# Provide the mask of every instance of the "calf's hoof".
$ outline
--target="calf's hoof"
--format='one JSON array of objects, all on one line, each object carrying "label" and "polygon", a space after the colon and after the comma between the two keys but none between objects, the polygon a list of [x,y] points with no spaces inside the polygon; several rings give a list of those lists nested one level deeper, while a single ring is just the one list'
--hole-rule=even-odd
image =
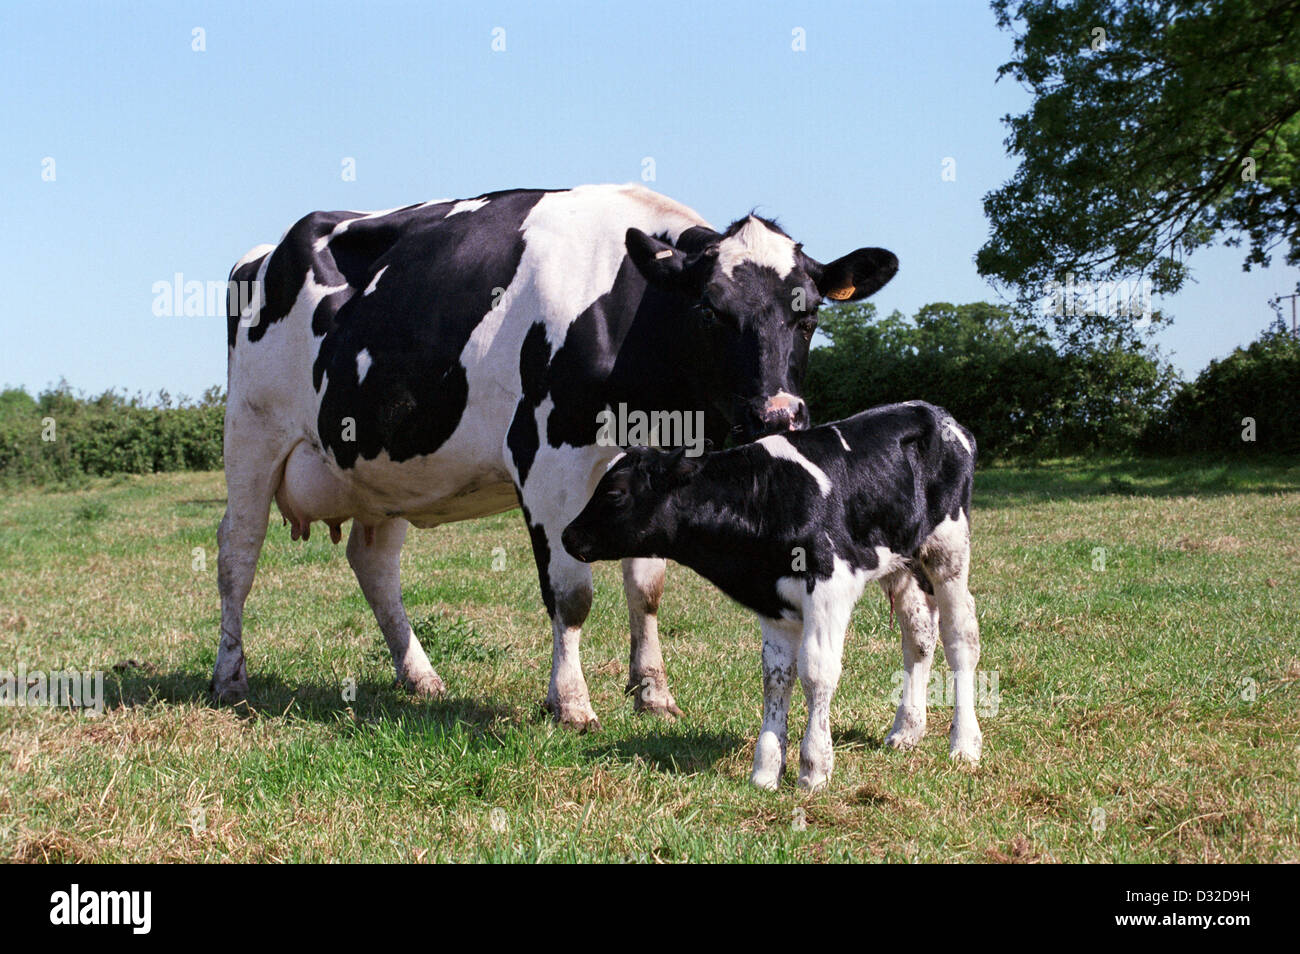
[{"label": "calf's hoof", "polygon": [[812,792],[816,792],[825,789],[829,783],[830,777],[829,772],[803,770],[796,781],[799,788]]},{"label": "calf's hoof", "polygon": [[965,762],[973,765],[978,764],[982,753],[982,736],[978,734],[962,737],[955,736],[951,739],[949,756],[951,760]]},{"label": "calf's hoof", "polygon": [[918,714],[915,710],[900,710],[896,717],[892,728],[884,741],[884,745],[889,748],[900,751],[907,751],[916,747],[924,737],[926,726],[926,721],[923,713]]},{"label": "calf's hoof", "polygon": [[431,700],[442,698],[446,693],[446,685],[436,672],[430,670],[429,672],[417,675],[409,675],[402,680],[402,684],[406,690],[418,698]]},{"label": "calf's hoof", "polygon": [[776,791],[784,771],[786,753],[784,743],[780,741],[774,733],[763,733],[756,744],[754,763],[750,781],[757,788],[772,791]]}]

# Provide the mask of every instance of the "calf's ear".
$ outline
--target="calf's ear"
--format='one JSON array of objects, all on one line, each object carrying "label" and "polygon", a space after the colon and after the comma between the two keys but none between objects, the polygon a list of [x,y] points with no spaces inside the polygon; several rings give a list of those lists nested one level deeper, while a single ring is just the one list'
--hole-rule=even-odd
[{"label": "calf's ear", "polygon": [[652,474],[651,483],[655,490],[662,491],[671,490],[688,482],[701,466],[702,457],[687,457],[685,447],[669,452],[663,452],[657,473]]},{"label": "calf's ear", "polygon": [[653,284],[689,295],[697,295],[700,290],[699,286],[700,269],[690,267],[698,262],[700,255],[692,256],[673,245],[651,236],[636,228],[628,228],[625,237],[625,244],[630,258],[645,278]]},{"label": "calf's ear", "polygon": [[861,248],[820,267],[820,273],[812,275],[822,295],[836,301],[856,301],[869,297],[890,281],[898,270],[899,264],[895,254],[880,248]]}]

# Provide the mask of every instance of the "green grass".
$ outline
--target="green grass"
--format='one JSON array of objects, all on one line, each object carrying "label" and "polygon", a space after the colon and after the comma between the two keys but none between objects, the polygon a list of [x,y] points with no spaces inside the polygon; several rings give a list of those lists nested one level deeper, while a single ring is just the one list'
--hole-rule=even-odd
[{"label": "green grass", "polygon": [[[100,479],[77,491],[22,490],[0,502],[0,669],[105,669],[108,710],[98,718],[52,709],[0,708],[0,859],[87,861],[785,860],[1300,861],[1300,466],[1174,461],[1076,461],[983,470],[977,479],[973,583],[983,634],[982,670],[999,675],[999,712],[983,717],[984,761],[973,770],[947,760],[948,707],[937,706],[920,749],[903,755],[882,749],[900,657],[883,599],[873,590],[857,607],[832,717],[837,763],[830,790],[809,797],[794,788],[791,770],[778,794],[754,792],[746,782],[761,706],[757,624],[686,569],[672,567],[660,617],[671,684],[687,718],[674,723],[635,717],[621,690],[626,677],[626,618],[616,565],[601,565],[583,647],[584,666],[604,731],[580,737],[555,728],[537,709],[548,679],[550,638],[524,529],[517,513],[410,534],[403,564],[408,609],[451,697],[423,704],[394,689],[387,650],[342,554],[322,532],[299,544],[275,520],[246,617],[252,706],[214,709],[205,698],[218,632],[214,534],[225,502],[219,473]],[[505,547],[506,569],[493,572],[493,547]],[[357,682],[355,702],[341,697],[347,679]],[[801,735],[802,703],[797,701],[791,723]]]}]

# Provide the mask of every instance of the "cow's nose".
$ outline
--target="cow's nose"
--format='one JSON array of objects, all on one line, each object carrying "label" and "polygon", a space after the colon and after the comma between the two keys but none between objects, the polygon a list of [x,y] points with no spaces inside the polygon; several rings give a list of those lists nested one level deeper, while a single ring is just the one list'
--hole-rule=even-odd
[{"label": "cow's nose", "polygon": [[803,399],[782,391],[767,399],[763,407],[762,418],[765,426],[770,430],[801,430],[809,425],[809,415],[806,404]]}]

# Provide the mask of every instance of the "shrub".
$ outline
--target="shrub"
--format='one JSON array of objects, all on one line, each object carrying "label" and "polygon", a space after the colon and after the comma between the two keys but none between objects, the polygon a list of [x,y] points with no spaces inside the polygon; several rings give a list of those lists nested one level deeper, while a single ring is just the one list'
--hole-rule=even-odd
[{"label": "shrub", "polygon": [[1173,370],[1133,333],[1113,339],[1059,345],[1040,325],[1004,307],[987,303],[960,305],[940,303],[925,306],[910,321],[897,312],[880,320],[870,303],[838,307],[823,313],[822,328],[832,344],[812,350],[804,392],[816,421],[835,420],[876,404],[919,398],[943,406],[976,434],[982,458],[1001,456],[1043,456],[1130,449],[1151,422],[1162,414],[1177,381]]},{"label": "shrub", "polygon": [[[1300,420],[1295,405],[1300,389],[1300,341],[1279,321],[1262,333],[1253,343],[1209,364],[1197,377],[1180,391],[1173,400],[1165,417],[1148,428],[1142,443],[1145,450],[1182,453],[1227,453],[1255,452],[1289,454],[1300,453]],[[1254,442],[1243,440],[1247,417],[1254,420]]]},{"label": "shrub", "polygon": [[213,469],[221,466],[224,402],[220,389],[212,388],[198,401],[174,401],[164,392],[153,402],[108,391],[92,398],[74,394],[65,382],[33,398],[20,388],[0,391],[0,477],[5,483],[75,481],[89,475]]}]

